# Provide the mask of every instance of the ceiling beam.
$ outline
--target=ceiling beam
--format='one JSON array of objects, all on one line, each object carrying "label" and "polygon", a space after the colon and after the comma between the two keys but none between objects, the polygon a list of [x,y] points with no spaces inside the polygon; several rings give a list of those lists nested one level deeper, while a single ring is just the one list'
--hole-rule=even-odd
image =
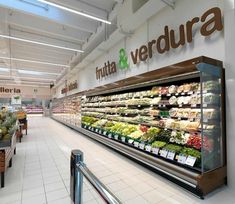
[{"label": "ceiling beam", "polygon": [[66,12],[60,9],[51,6],[50,5],[48,10],[43,9],[43,8],[38,6],[34,6],[30,4],[24,3],[23,1],[9,0],[0,0],[0,6],[25,13],[31,14],[33,16],[40,17],[45,19],[49,21],[60,23],[60,24],[69,26],[76,29],[92,33],[94,33],[98,24],[99,23],[80,16]]},{"label": "ceiling beam", "polygon": [[[19,31],[17,30],[11,30],[10,28],[10,36],[11,36],[15,37],[29,40],[34,41],[51,44],[53,45],[66,47],[75,49],[79,50],[81,49],[81,45],[76,44],[71,42],[64,41],[56,39],[43,36],[43,35],[31,33]],[[46,48],[47,49],[49,47],[42,45],[37,45],[37,46]],[[66,52],[74,53],[74,51],[66,50],[63,51]],[[25,42],[17,41],[18,42],[23,44]],[[26,42],[26,44],[30,44],[33,45],[33,43],[30,43]],[[53,48],[53,49],[58,50],[57,48]],[[17,42],[14,40],[10,40],[15,42]]]},{"label": "ceiling beam", "polygon": [[[33,55],[32,54],[36,56],[37,55],[45,56],[45,58],[49,56],[52,57],[56,58],[54,59],[60,58],[58,59],[66,61],[69,60],[71,57],[71,55],[69,55],[61,53],[57,53],[51,52],[45,49],[39,48],[34,49],[33,47],[25,45],[14,43],[15,44],[11,44],[11,51],[13,55],[18,53],[19,54],[25,54],[27,58],[28,53],[29,55]],[[56,59],[54,62],[56,63]]]},{"label": "ceiling beam", "polygon": [[20,52],[12,52],[12,57],[17,58],[25,59],[27,56],[27,60],[29,58],[33,60],[42,61],[47,61],[54,62],[60,64],[68,64],[67,61],[68,60],[62,59],[57,58],[59,57],[54,57],[50,55],[46,55],[38,54],[32,52],[32,53],[25,54]]},{"label": "ceiling beam", "polygon": [[107,20],[108,13],[103,9],[100,9],[97,7],[82,1],[66,0],[49,0],[50,2],[61,5],[68,8],[73,9],[77,11],[83,12],[87,14],[92,15],[96,17],[103,18],[101,19]]},{"label": "ceiling beam", "polygon": [[[47,49],[46,47],[40,46],[40,47],[38,46],[36,47],[30,44],[24,43],[24,44],[19,42],[13,41],[15,42],[11,41],[11,49],[20,49],[26,53],[28,52],[32,52],[32,49],[34,52],[43,53],[47,53],[48,55],[59,56],[63,57],[64,58],[69,58],[71,57],[71,53],[66,52],[62,52],[64,51],[57,49],[59,50],[56,50],[51,48]],[[12,50],[13,53],[16,50]]]},{"label": "ceiling beam", "polygon": [[[87,38],[90,34],[89,32],[80,31],[80,30],[67,26],[63,25],[59,23],[52,23],[41,18],[37,18],[35,17],[32,21],[31,15],[24,14],[16,11],[9,14],[9,13],[6,9],[2,8],[0,8],[0,21],[2,21],[7,24],[8,24],[13,27],[15,26],[22,29],[28,29],[29,31],[33,31],[39,33],[53,37],[64,39],[68,41],[73,41],[81,44],[85,42],[86,42]],[[4,15],[7,15],[7,18],[4,18]]]}]

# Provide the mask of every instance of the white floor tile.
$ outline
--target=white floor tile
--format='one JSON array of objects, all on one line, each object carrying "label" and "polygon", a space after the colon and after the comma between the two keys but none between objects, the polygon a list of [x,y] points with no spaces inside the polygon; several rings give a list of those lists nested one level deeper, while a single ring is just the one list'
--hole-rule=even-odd
[{"label": "white floor tile", "polygon": [[143,183],[138,183],[140,184],[133,185],[132,188],[140,195],[141,195],[152,190],[154,190],[153,187],[150,186],[150,185]]},{"label": "white floor tile", "polygon": [[17,202],[21,200],[21,192],[15,192],[17,193],[13,193],[5,195],[1,195],[0,198],[0,203],[3,204],[7,204],[12,202],[16,202],[17,200]]},{"label": "white floor tile", "polygon": [[71,197],[66,197],[64,198],[47,203],[49,204],[73,204],[70,198]]},{"label": "white floor tile", "polygon": [[55,201],[53,200],[58,200],[63,198],[68,197],[68,191],[67,193],[66,189],[61,189],[53,191],[49,192],[46,192],[46,197],[48,202]]},{"label": "white floor tile", "polygon": [[147,202],[143,197],[139,196],[138,196],[134,198],[126,201],[125,204],[148,204],[148,200]]},{"label": "white floor tile", "polygon": [[147,192],[148,193],[145,193],[142,195],[144,199],[148,201],[149,203],[154,204],[159,202],[167,198],[167,196],[163,194],[159,193],[155,188],[155,190]]},{"label": "white floor tile", "polygon": [[38,195],[24,199],[22,199],[22,204],[45,204],[47,203],[46,200],[45,194],[40,194],[42,195]]},{"label": "white floor tile", "polygon": [[47,192],[56,191],[54,190],[64,189],[65,187],[64,183],[61,181],[53,183],[45,184],[45,191]]},{"label": "white floor tile", "polygon": [[44,187],[38,187],[40,188],[35,188],[27,190],[24,190],[22,194],[22,198],[23,200],[29,198],[29,197],[33,197],[37,195],[40,195],[46,193],[44,191]]},{"label": "white floor tile", "polygon": [[122,202],[126,202],[126,201],[134,198],[138,196],[138,195],[133,189],[129,188],[116,192],[115,193],[115,194],[119,200],[120,199]]},{"label": "white floor tile", "polygon": [[83,191],[82,200],[84,203],[95,199],[95,198],[91,192],[89,191],[85,191],[84,193]]},{"label": "white floor tile", "polygon": [[61,182],[62,180],[62,179],[59,175],[55,176],[51,175],[53,176],[49,177],[43,178],[44,184],[48,184],[57,182]]},{"label": "white floor tile", "polygon": [[[22,143],[17,143],[17,153],[13,158],[13,167],[7,170],[6,177],[5,188],[0,189],[0,204],[71,204],[69,196],[70,188],[70,151],[73,149],[79,149],[84,152],[85,162],[90,170],[125,204],[151,203],[170,204],[222,204],[235,204],[235,200],[234,193],[228,191],[227,187],[220,189],[206,197],[205,200],[200,200],[183,189],[132,161],[104,146],[90,140],[76,132],[46,117],[29,117],[29,134],[23,138]],[[90,184],[84,178],[83,199],[84,203],[104,204]]]}]

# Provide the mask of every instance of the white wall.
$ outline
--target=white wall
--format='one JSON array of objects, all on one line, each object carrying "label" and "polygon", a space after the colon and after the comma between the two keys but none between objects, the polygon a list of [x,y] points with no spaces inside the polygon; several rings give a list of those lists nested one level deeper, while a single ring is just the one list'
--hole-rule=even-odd
[{"label": "white wall", "polygon": [[[229,187],[234,193],[235,191],[235,160],[234,162],[235,150],[234,146],[235,144],[235,125],[234,127],[235,121],[235,91],[234,93],[235,85],[235,58],[234,60],[235,54],[234,55],[235,49],[235,16],[234,3],[233,5],[233,9],[229,8],[227,9],[226,7],[225,20],[225,65],[226,87],[226,112],[227,134],[227,149],[228,181]],[[231,0],[227,2],[230,3],[229,6],[231,5],[232,1]]]},{"label": "white wall", "polygon": [[[132,51],[163,34],[164,28],[165,25],[169,25],[169,28],[178,29],[179,25],[185,23],[193,18],[193,17],[200,16],[210,8],[217,6],[223,10],[223,3],[219,0],[206,0],[208,1],[200,0],[196,1],[190,0],[178,0],[175,9],[173,10],[169,7],[166,8],[158,14],[152,17],[144,24],[135,31],[134,35],[120,42],[105,55],[101,57],[84,69],[79,72],[78,77],[79,87],[78,91],[82,91],[94,87],[110,83],[131,76],[139,74],[156,69],[185,60],[203,55],[221,60],[224,60],[224,36],[223,32],[218,32],[213,34],[207,39],[199,34],[198,29],[195,34],[193,42],[181,48],[173,49],[165,54],[161,55],[155,52],[152,59],[151,59],[146,62],[142,62],[136,66],[133,64],[129,54],[130,69],[127,71],[118,70],[118,73],[108,77],[100,81],[96,80],[95,69],[97,65],[100,69],[108,59],[111,63],[112,60],[118,62],[118,53],[120,48],[125,48],[128,54]],[[187,9],[189,8],[195,8],[193,9]]]}]

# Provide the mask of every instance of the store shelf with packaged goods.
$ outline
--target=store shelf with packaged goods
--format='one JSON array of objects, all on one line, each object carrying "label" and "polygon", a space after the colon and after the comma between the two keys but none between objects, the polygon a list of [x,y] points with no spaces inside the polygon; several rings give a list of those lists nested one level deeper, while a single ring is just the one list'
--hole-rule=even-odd
[{"label": "store shelf with packaged goods", "polygon": [[76,126],[80,127],[81,123],[80,103],[80,101],[81,99],[79,95],[71,95],[73,96],[66,97],[59,99],[54,100],[52,104],[52,116],[56,119],[62,122],[63,122]]}]

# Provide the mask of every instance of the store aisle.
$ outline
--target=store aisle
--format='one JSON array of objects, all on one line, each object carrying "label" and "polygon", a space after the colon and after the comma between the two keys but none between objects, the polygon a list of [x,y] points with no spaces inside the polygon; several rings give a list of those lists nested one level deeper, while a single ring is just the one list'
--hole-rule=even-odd
[{"label": "store aisle", "polygon": [[[0,204],[41,204],[45,203],[52,204],[70,204],[69,191],[69,163],[71,149],[79,149],[83,151],[85,156],[85,161],[90,170],[120,198],[123,203],[134,204],[154,203],[165,204],[197,204],[202,203],[235,204],[235,199],[228,193],[226,188],[220,189],[215,195],[211,195],[204,200],[200,200],[174,184],[144,168],[121,155],[89,139],[53,120],[49,118],[33,116],[29,118],[29,128],[28,135],[23,138],[22,143],[17,143],[17,153],[13,158],[13,167],[7,171],[6,178],[6,187],[0,190]],[[101,203],[94,191],[88,184],[85,184],[84,191],[84,203]]]}]

